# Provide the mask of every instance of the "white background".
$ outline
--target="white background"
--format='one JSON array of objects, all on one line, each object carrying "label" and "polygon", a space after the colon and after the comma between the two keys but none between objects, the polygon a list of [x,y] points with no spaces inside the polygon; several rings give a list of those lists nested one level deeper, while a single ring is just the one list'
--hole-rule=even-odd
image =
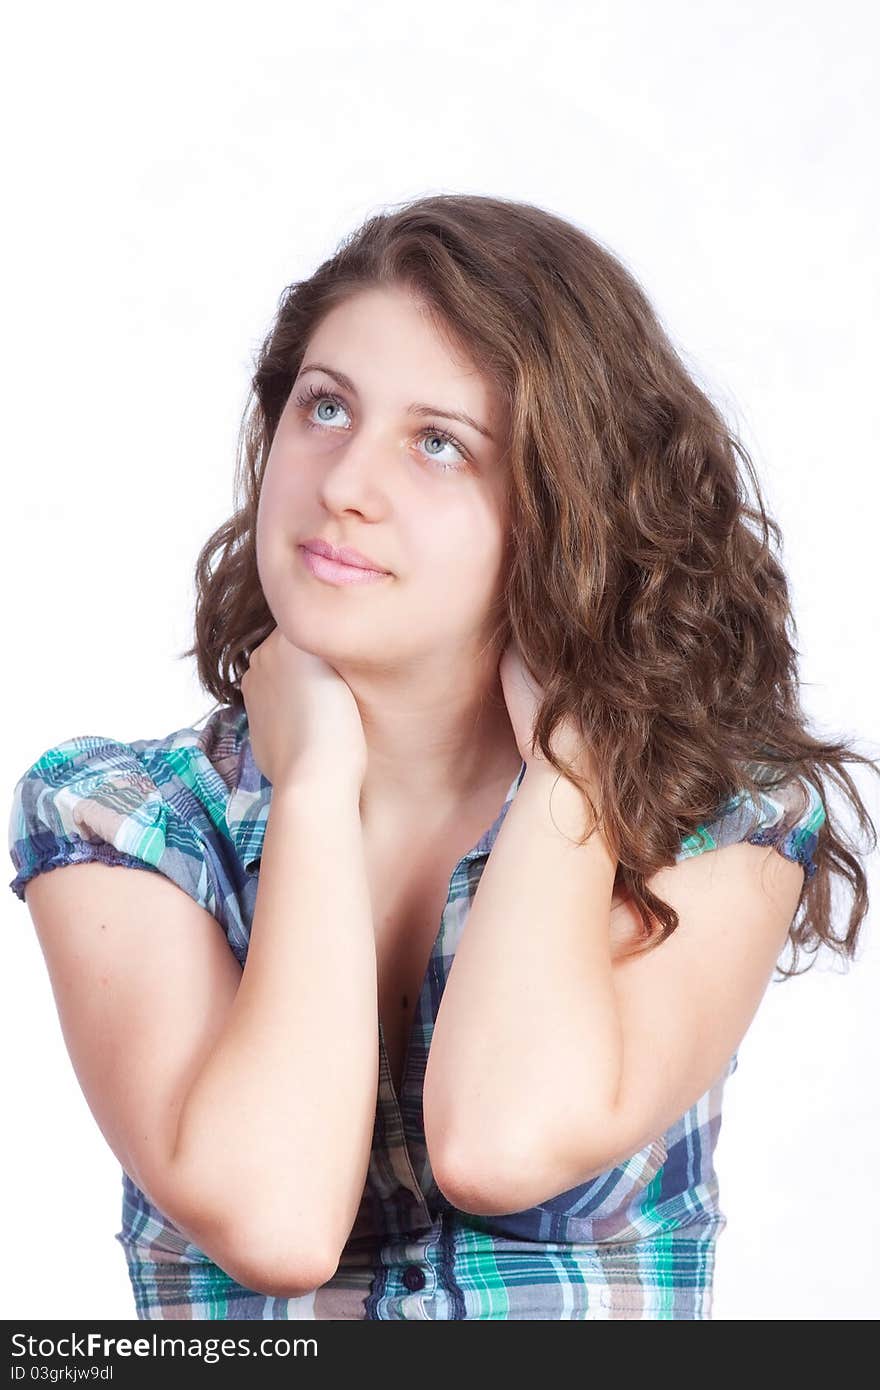
[{"label": "white background", "polygon": [[[3,555],[8,706],[0,779],[7,790],[48,745],[77,734],[154,738],[198,721],[213,704],[178,653],[191,639],[194,558],[210,531],[231,512],[235,438],[254,353],[286,283],[308,274],[367,213],[426,192],[470,191],[528,200],[569,218],[613,248],[641,281],[694,372],[743,434],[782,532],[798,630],[804,705],[815,729],[878,756],[876,629],[878,212],[873,166],[877,148],[876,9],[854,2],[687,4],[683,0],[484,4],[447,0],[432,13],[398,3],[250,4],[40,5],[8,21],[3,92],[7,205],[3,223],[5,493]],[[728,1086],[716,1159],[728,1225],[719,1239],[714,1316],[721,1319],[875,1318],[880,1312],[876,999],[880,982],[875,905],[855,965],[844,971],[824,957],[808,976],[768,990]],[[2,1040],[5,1140],[0,1151],[5,1256],[0,1264],[0,1313],[8,1318],[134,1317],[119,1230],[120,1169],[86,1107],[63,1043],[48,979],[27,908],[7,889],[3,903]],[[877,780],[855,766],[852,772],[880,826]],[[877,854],[867,864],[877,892]]]}]

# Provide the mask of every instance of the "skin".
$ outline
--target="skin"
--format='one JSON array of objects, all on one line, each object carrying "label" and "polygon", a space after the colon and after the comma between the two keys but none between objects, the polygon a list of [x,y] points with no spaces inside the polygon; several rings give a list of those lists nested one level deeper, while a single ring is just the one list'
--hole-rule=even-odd
[{"label": "skin", "polygon": [[[295,645],[328,661],[351,687],[360,711],[369,757],[360,800],[365,823],[401,823],[410,815],[443,821],[480,788],[508,786],[520,767],[520,753],[505,703],[497,650],[484,650],[490,612],[503,584],[508,521],[504,456],[507,415],[495,388],[439,329],[406,289],[369,288],[334,307],[313,333],[277,428],[264,475],[257,521],[257,566],[267,602],[281,633]],[[332,586],[309,574],[296,545],[313,536],[358,549],[392,574],[378,584]],[[492,439],[443,414],[415,415],[407,409],[413,400],[467,414],[491,431]],[[326,371],[302,370],[317,361],[348,375],[358,392],[355,396]],[[341,396],[342,404],[322,400],[296,401],[309,386]],[[451,431],[463,448],[437,437],[438,429]]]}]

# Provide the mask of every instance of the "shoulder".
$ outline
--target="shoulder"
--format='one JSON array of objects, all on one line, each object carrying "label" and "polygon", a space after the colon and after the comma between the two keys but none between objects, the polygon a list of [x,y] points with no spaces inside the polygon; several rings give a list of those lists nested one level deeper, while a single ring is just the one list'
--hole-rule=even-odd
[{"label": "shoulder", "polygon": [[216,907],[213,876],[209,871],[209,846],[223,830],[225,808],[236,776],[243,714],[230,706],[220,706],[205,720],[158,738],[127,741],[100,735],[79,735],[50,746],[25,769],[14,786],[8,832],[8,848],[16,873],[9,887],[23,901],[25,884],[36,874],[69,863],[94,861],[162,871],[210,911]]},{"label": "shoulder", "polygon": [[808,880],[816,871],[815,855],[820,830],[827,817],[821,792],[814,782],[802,776],[793,776],[774,786],[768,782],[754,799],[746,789],[739,791],[720,806],[715,815],[682,840],[676,863],[707,851],[738,843],[772,846],[784,857],[801,865]]}]

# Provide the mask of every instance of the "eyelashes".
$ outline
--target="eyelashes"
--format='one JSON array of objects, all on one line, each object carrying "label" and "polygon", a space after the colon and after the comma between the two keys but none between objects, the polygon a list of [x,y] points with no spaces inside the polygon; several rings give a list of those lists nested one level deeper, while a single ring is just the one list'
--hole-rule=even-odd
[{"label": "eyelashes", "polygon": [[[462,462],[449,464],[432,455],[425,455],[432,467],[441,472],[455,472],[464,470],[470,457],[462,443],[449,430],[430,424],[420,431],[419,438],[434,437],[455,448],[462,456]],[[347,412],[348,408],[344,399],[334,391],[310,384],[295,398],[297,405],[304,408],[321,401],[331,401]],[[307,418],[303,421],[309,429],[322,429],[330,427]]]}]

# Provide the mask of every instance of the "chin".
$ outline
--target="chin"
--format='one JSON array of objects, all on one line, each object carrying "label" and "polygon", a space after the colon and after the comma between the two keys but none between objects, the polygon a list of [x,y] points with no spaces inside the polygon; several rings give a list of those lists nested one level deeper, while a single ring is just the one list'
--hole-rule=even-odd
[{"label": "chin", "polygon": [[[299,603],[295,616],[287,617],[276,618],[277,625],[286,639],[299,649],[335,665],[339,662],[366,661],[376,654],[375,633],[366,628],[362,618],[357,620],[356,629],[345,633],[343,623],[318,613],[311,618],[303,613],[304,604]],[[273,613],[280,612],[273,608]]]}]

